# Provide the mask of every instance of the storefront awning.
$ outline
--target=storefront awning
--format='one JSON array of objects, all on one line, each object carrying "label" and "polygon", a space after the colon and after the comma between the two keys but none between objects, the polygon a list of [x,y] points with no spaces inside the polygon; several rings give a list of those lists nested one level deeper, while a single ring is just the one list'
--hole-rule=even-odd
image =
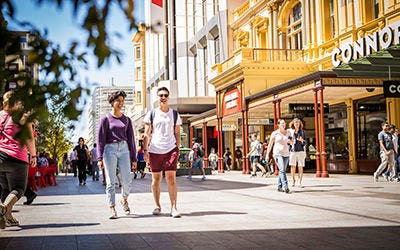
[{"label": "storefront awning", "polygon": [[356,60],[339,66],[332,69],[339,77],[363,77],[386,78],[400,78],[400,45],[396,45],[388,48],[388,49],[379,51],[371,54],[362,58]]}]

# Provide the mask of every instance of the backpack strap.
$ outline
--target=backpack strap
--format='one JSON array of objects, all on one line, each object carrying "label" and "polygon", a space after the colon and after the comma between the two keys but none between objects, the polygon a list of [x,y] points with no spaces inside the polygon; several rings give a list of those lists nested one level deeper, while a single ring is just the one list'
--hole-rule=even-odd
[{"label": "backpack strap", "polygon": [[175,129],[177,121],[178,115],[178,111],[174,109],[173,110],[174,124],[174,129]]},{"label": "backpack strap", "polygon": [[[174,125],[174,129],[176,126],[178,115],[178,111],[174,109],[173,109]],[[156,110],[152,109],[150,115],[150,121],[151,125],[153,125],[154,115],[155,115],[155,111]]]}]

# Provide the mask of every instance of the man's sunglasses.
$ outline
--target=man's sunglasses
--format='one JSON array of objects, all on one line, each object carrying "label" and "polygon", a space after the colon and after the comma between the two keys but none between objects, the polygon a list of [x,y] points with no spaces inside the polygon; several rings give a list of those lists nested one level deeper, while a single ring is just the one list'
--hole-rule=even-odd
[{"label": "man's sunglasses", "polygon": [[162,97],[166,98],[169,97],[169,94],[160,94],[157,96]]}]

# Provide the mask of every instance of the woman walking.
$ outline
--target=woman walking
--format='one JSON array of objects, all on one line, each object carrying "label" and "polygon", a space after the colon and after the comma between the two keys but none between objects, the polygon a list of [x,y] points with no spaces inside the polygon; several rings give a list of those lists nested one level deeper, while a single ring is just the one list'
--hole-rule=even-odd
[{"label": "woman walking", "polygon": [[124,91],[117,91],[112,93],[108,96],[108,100],[112,107],[112,111],[101,118],[99,128],[97,145],[98,165],[100,169],[105,168],[106,180],[106,190],[109,207],[111,211],[110,219],[116,219],[118,218],[115,206],[115,182],[117,170],[118,169],[121,176],[122,194],[122,198],[121,203],[125,214],[130,214],[130,209],[128,205],[128,198],[131,187],[131,167],[133,172],[136,171],[136,165],[137,161],[136,152],[136,147],[133,128],[131,119],[122,113],[122,108],[124,107],[126,94]]},{"label": "woman walking", "polygon": [[286,170],[288,165],[289,159],[289,146],[293,143],[290,139],[290,132],[286,128],[286,124],[283,119],[279,119],[277,123],[278,129],[272,132],[270,138],[265,158],[266,162],[269,162],[269,154],[273,146],[273,156],[277,164],[279,169],[278,186],[278,191],[283,192],[290,193],[288,186],[286,174]]},{"label": "woman walking", "polygon": [[290,122],[289,126],[291,129],[291,135],[290,139],[292,140],[292,145],[290,148],[289,164],[291,167],[292,187],[295,187],[295,182],[296,164],[298,168],[298,173],[299,187],[302,188],[303,167],[305,166],[306,150],[305,152],[306,139],[306,135],[303,129],[303,124],[299,118],[294,118],[292,122]]},{"label": "woman walking", "polygon": [[86,185],[86,180],[87,176],[86,175],[86,169],[87,163],[89,159],[89,154],[87,145],[85,145],[84,140],[81,136],[78,140],[78,144],[74,149],[75,156],[77,167],[78,165],[78,173],[79,185]]},{"label": "woman walking", "polygon": [[[32,124],[27,122],[28,114],[23,114],[20,120],[15,120],[18,112],[22,112],[22,102],[17,99],[14,91],[7,91],[3,97],[3,109],[0,113],[0,178],[1,192],[0,215],[0,228],[3,229],[7,226],[19,226],[18,220],[13,217],[12,212],[13,206],[24,194],[26,188],[28,175],[28,163],[32,167],[36,167],[36,151]],[[24,130],[27,130],[29,137],[25,142],[24,147],[19,141],[14,139],[16,134]],[[32,157],[28,161],[28,151]]]}]

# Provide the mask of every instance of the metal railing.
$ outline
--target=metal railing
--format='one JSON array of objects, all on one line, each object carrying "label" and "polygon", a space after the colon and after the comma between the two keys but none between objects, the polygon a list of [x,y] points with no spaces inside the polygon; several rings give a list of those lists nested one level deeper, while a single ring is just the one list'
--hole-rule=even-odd
[{"label": "metal railing", "polygon": [[221,63],[217,69],[218,72],[222,72],[240,63],[247,62],[261,62],[259,63],[268,62],[276,62],[280,61],[297,62],[306,62],[305,56],[303,50],[285,49],[278,49],[256,48],[242,48],[234,52],[233,56]]}]

